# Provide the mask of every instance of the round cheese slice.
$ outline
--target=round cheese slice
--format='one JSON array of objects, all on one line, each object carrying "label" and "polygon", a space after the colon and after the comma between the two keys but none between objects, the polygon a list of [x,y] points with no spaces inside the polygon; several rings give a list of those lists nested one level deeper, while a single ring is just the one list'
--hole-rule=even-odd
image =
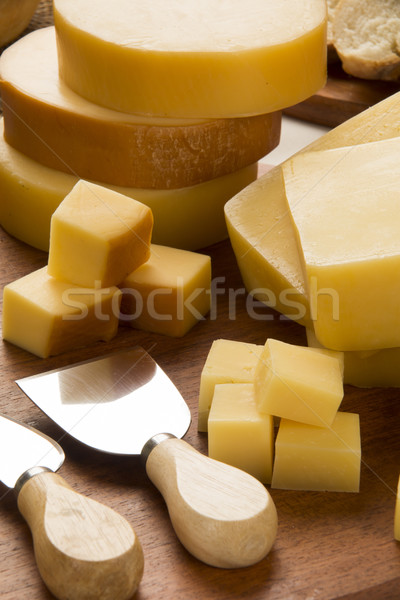
[{"label": "round cheese slice", "polygon": [[57,51],[54,27],[35,31],[16,42],[3,53],[0,59],[0,89],[2,97],[6,140],[10,145],[44,165],[87,179],[128,187],[167,189],[186,187],[236,171],[259,160],[279,143],[281,118],[280,112],[239,119],[202,120],[176,119],[136,116],[115,111],[93,104],[71,91],[58,77]]},{"label": "round cheese slice", "polygon": [[[196,250],[225,239],[227,234],[224,216],[224,203],[257,178],[257,162],[231,174],[192,186],[175,190],[155,190],[112,186],[108,187],[142,202],[151,208],[154,216],[154,226],[152,239],[154,243],[191,250]],[[0,187],[1,191],[0,212],[0,225],[10,234],[34,247],[47,251],[49,246],[50,220],[55,209],[78,181],[78,177],[45,167],[11,147],[3,138],[3,117],[0,121]]]},{"label": "round cheese slice", "polygon": [[326,78],[326,0],[124,0],[54,0],[54,18],[57,32],[60,75],[73,90],[95,103],[126,112],[164,116],[218,118],[245,116],[272,112],[304,100],[322,87]]}]

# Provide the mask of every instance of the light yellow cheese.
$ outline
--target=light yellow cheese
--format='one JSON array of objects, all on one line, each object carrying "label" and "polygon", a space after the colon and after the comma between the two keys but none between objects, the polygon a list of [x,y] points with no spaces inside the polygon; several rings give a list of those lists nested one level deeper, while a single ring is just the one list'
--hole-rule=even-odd
[{"label": "light yellow cheese", "polygon": [[[346,351],[341,353],[344,358],[344,383],[356,386],[369,388],[374,387],[400,387],[400,348],[390,348],[386,349],[369,351]],[[308,346],[320,349],[322,346],[316,337],[314,331],[306,328]]]},{"label": "light yellow cheese", "polygon": [[336,416],[330,428],[313,426],[286,419],[281,420],[275,443],[275,456],[271,487],[285,489],[316,491],[359,492],[361,457],[361,447],[359,414],[338,411]]},{"label": "light yellow cheese", "polygon": [[39,0],[0,0],[0,47],[4,46],[18,37],[25,29],[28,25],[39,3]]},{"label": "light yellow cheese", "polygon": [[149,207],[133,199],[101,186],[80,179],[51,216],[50,245],[48,264],[48,274],[62,281],[68,281],[74,284],[89,287],[97,285],[102,288],[119,284],[129,273],[147,261],[150,256],[150,247],[153,224],[153,216]]},{"label": "light yellow cheese", "polygon": [[154,0],[147,2],[140,0],[97,1],[95,11],[90,3],[82,4],[81,0],[54,0],[54,17],[57,33],[60,75],[75,92],[96,103],[126,112],[181,117],[225,118],[267,113],[292,105],[310,96],[323,86],[326,78],[326,6],[324,0],[258,0],[219,2],[212,0]]},{"label": "light yellow cheese", "polygon": [[253,383],[255,371],[259,357],[263,349],[263,345],[224,339],[218,339],[213,341],[201,373],[198,406],[198,431],[207,431],[209,413],[214,393],[215,384],[234,383]]},{"label": "light yellow cheese", "polygon": [[69,89],[59,78],[54,27],[35,31],[16,42],[0,56],[0,85],[6,140],[11,146],[44,165],[87,179],[128,187],[166,189],[186,187],[230,173],[257,161],[273,149],[279,143],[281,116],[279,112],[238,119],[198,120],[145,117],[110,110],[89,102]]},{"label": "light yellow cheese", "polygon": [[100,340],[109,341],[116,335],[118,327],[118,319],[121,296],[120,290],[115,287],[86,289],[56,280],[48,275],[46,266],[6,285],[3,291],[3,313],[2,334],[4,339],[42,358],[68,351]]},{"label": "light yellow cheese", "polygon": [[[226,204],[225,213],[230,239],[247,291],[287,316],[302,324],[311,325],[308,301],[305,295],[305,284],[292,224],[286,202],[281,167],[277,166],[241,191]],[[315,141],[301,152],[341,147],[396,137],[400,135],[400,93],[397,93],[340,125]]]},{"label": "light yellow cheese", "polygon": [[135,328],[180,338],[208,313],[210,307],[211,295],[210,291],[211,281],[211,259],[207,255],[169,247],[152,244],[150,257],[148,261],[126,277],[119,286],[123,293],[121,308],[121,321]]},{"label": "light yellow cheese", "polygon": [[[241,189],[257,178],[257,163],[227,175],[193,186],[176,190],[152,190],[106,186],[123,194],[142,202],[151,208],[154,218],[154,226],[152,239],[155,243],[193,250],[205,247],[222,240],[227,236],[223,209],[225,202]],[[50,218],[52,214],[60,203],[78,181],[77,177],[43,166],[15,150],[3,140],[3,118],[0,122],[0,224],[8,233],[25,242],[46,252],[49,247]]]},{"label": "light yellow cheese", "polygon": [[394,524],[394,536],[395,540],[400,541],[400,478],[399,476],[397,488],[395,505]]},{"label": "light yellow cheese", "polygon": [[313,425],[327,427],[331,425],[334,419],[344,395],[341,364],[337,358],[326,353],[315,352],[306,347],[289,344],[270,338],[266,342],[256,369],[254,382],[257,405],[260,412]]},{"label": "light yellow cheese", "polygon": [[247,472],[258,479],[263,483],[271,483],[274,445],[274,425],[272,416],[259,414],[256,404],[253,385],[244,383],[226,383],[216,385],[208,422],[208,452],[210,457],[238,468]]},{"label": "light yellow cheese", "polygon": [[400,264],[400,216],[398,194],[400,183],[398,168],[400,157],[400,137],[346,148],[300,154],[288,161],[283,167],[286,196],[295,226],[304,267],[308,297],[316,336],[325,347],[340,350],[367,350],[400,346],[400,313],[398,309],[400,282],[398,275]]}]

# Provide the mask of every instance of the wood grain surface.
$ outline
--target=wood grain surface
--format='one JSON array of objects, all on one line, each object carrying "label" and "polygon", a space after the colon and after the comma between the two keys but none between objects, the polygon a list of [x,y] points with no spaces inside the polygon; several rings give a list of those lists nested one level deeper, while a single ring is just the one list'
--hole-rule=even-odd
[{"label": "wood grain surface", "polygon": [[[191,408],[192,422],[185,439],[202,452],[207,453],[207,435],[197,433],[197,404],[200,374],[212,340],[222,337],[262,344],[268,336],[299,344],[305,343],[304,329],[292,322],[283,320],[271,309],[257,307],[251,316],[246,308],[246,296],[229,242],[225,241],[205,250],[212,258],[213,276],[221,278],[213,316],[201,322],[182,339],[174,339],[123,328],[111,343],[100,343],[59,356],[43,360],[5,342],[0,342],[0,411],[37,427],[60,442],[66,452],[66,460],[59,472],[73,488],[112,507],[131,522],[142,543],[145,559],[144,576],[136,596],[137,600],[188,600],[277,599],[326,600],[336,598],[359,600],[364,598],[391,599],[399,597],[400,571],[400,546],[393,538],[393,522],[396,484],[400,468],[400,403],[398,390],[362,390],[347,386],[342,409],[360,413],[362,438],[362,462],[361,489],[359,494],[302,492],[270,490],[278,510],[279,526],[276,542],[267,558],[254,566],[236,570],[227,570],[209,567],[192,557],[180,544],[173,532],[162,497],[147,478],[139,458],[110,456],[88,449],[66,435],[34,406],[16,386],[15,379],[63,366],[137,344],[143,345],[159,363],[176,384]],[[33,556],[30,531],[17,509],[14,494],[0,484],[0,596],[2,600],[44,600],[52,597],[40,579]],[[45,264],[48,256],[19,242],[0,230],[0,279],[1,291],[5,284]]]}]

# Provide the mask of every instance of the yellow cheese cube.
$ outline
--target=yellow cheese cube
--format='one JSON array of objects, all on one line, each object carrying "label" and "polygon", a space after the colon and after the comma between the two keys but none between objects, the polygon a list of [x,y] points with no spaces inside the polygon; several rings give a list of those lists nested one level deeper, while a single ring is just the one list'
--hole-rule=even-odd
[{"label": "yellow cheese cube", "polygon": [[263,349],[263,345],[258,345],[250,343],[223,339],[216,339],[212,344],[201,373],[198,407],[198,431],[207,431],[209,413],[214,393],[215,384],[232,383],[253,383],[255,371],[259,357]]},{"label": "yellow cheese cube", "polygon": [[145,262],[150,257],[150,245],[153,222],[153,216],[151,210],[143,204],[107,188],[80,179],[54,213],[51,220],[48,273],[57,279],[88,287],[105,287],[119,284],[125,276]]},{"label": "yellow cheese cube", "polygon": [[71,89],[94,103],[125,112],[171,116],[223,118],[266,113],[292,105],[310,96],[324,85],[326,78],[326,3],[322,0],[256,0],[220,2],[213,0],[154,0],[147,2],[140,0],[119,1],[97,0],[95,12],[90,4],[83,4],[81,0],[54,0],[54,20],[57,32],[60,75]]},{"label": "yellow cheese cube", "polygon": [[[226,238],[227,234],[223,208],[227,200],[257,178],[257,163],[248,166],[223,176],[192,186],[169,190],[108,186],[116,191],[144,203],[151,208],[154,218],[154,227],[152,241],[159,244],[194,250],[213,244]],[[12,147],[4,139],[4,119],[0,118],[0,187],[2,191],[0,206],[0,225],[13,236],[44,251],[49,251],[50,216],[78,181],[76,176],[43,166]]]},{"label": "yellow cheese cube", "polygon": [[327,427],[331,425],[344,395],[343,388],[342,368],[338,359],[334,356],[313,351],[306,347],[289,344],[270,338],[266,343],[258,363],[255,375],[255,386],[256,398],[259,410],[268,414],[314,425]]},{"label": "yellow cheese cube", "polygon": [[400,213],[398,206],[400,143],[399,137],[345,148],[305,153],[296,156],[283,166],[286,197],[298,235],[306,276],[306,285],[315,332],[324,347],[340,350],[368,350],[400,346],[400,314],[398,307],[400,284],[398,273],[400,266]]},{"label": "yellow cheese cube", "polygon": [[275,458],[271,485],[275,488],[299,490],[358,492],[360,480],[361,450],[359,415],[354,413],[338,412],[331,426],[327,428],[313,426],[285,419],[281,420],[275,444]]},{"label": "yellow cheese cube", "polygon": [[117,287],[86,289],[64,282],[59,281],[49,276],[46,267],[29,274],[5,286],[3,293],[3,338],[8,341],[42,358],[68,351],[100,340],[109,341],[116,335],[118,327],[118,319],[121,296],[121,291]]},{"label": "yellow cheese cube", "polygon": [[208,451],[211,458],[224,462],[247,472],[258,479],[263,483],[270,483],[272,474],[274,437],[273,417],[260,414],[257,409],[254,394],[254,384],[241,383],[225,384],[216,384],[208,422]]},{"label": "yellow cheese cube", "polygon": [[121,320],[135,328],[176,337],[182,336],[200,320],[204,318],[210,308],[211,296],[210,288],[211,282],[211,260],[209,256],[203,254],[152,244],[151,249],[151,254],[148,261],[125,278],[120,285],[123,292],[123,296],[121,308]]},{"label": "yellow cheese cube", "polygon": [[399,476],[397,488],[395,507],[394,524],[394,538],[398,541],[400,541],[400,478]]}]

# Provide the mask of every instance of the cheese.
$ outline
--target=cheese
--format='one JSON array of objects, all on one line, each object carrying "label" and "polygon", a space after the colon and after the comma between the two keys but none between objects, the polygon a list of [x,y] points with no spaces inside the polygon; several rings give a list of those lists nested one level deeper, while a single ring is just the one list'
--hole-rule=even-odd
[{"label": "cheese", "polygon": [[331,427],[327,428],[308,425],[285,419],[281,420],[275,444],[275,456],[271,487],[284,489],[318,491],[359,492],[360,478],[361,448],[359,418],[358,414],[345,412],[338,412]]},{"label": "cheese", "polygon": [[97,1],[95,11],[91,3],[78,0],[54,0],[54,11],[61,78],[76,92],[95,103],[125,112],[180,117],[224,118],[268,113],[294,104],[310,96],[324,85],[326,77],[326,6],[324,0],[258,0],[219,2],[212,0],[154,0],[150,3],[139,0]]},{"label": "cheese", "polygon": [[[152,190],[106,186],[141,202],[152,208],[154,219],[152,242],[192,250],[205,247],[223,239],[227,236],[223,208],[226,201],[257,177],[257,163],[219,178],[178,190]],[[77,177],[43,166],[15,150],[4,141],[3,134],[3,119],[0,123],[0,187],[1,191],[0,212],[0,225],[9,233],[19,239],[46,252],[49,247],[50,223],[51,215],[60,203],[78,181]]]},{"label": "cheese", "polygon": [[254,385],[245,383],[216,384],[208,422],[208,452],[210,457],[245,471],[259,480],[263,483],[271,483],[274,447],[274,426],[272,417],[260,414],[257,409],[254,394]]},{"label": "cheese", "polygon": [[208,255],[152,244],[151,253],[148,261],[128,275],[119,286],[123,293],[121,308],[121,322],[136,328],[175,337],[180,337],[187,333],[196,323],[204,318],[210,308],[211,295],[210,291],[211,281],[211,260]]},{"label": "cheese", "polygon": [[[241,191],[226,204],[225,213],[230,239],[243,280],[248,291],[283,314],[302,324],[312,327],[306,295],[304,278],[293,228],[287,207],[281,167],[277,166]],[[397,93],[340,125],[315,141],[302,152],[335,148],[396,137],[400,135],[400,93]]]},{"label": "cheese", "polygon": [[150,246],[153,223],[152,211],[144,204],[104,187],[80,179],[53,214],[51,220],[48,274],[57,279],[88,287],[98,286],[102,288],[119,284],[127,274],[147,261],[150,256]]},{"label": "cheese", "polygon": [[2,331],[3,339],[16,345],[42,358],[68,351],[100,340],[109,341],[116,335],[118,327],[118,318],[121,296],[121,291],[117,287],[87,289],[56,280],[48,275],[46,266],[6,285],[3,291],[3,316]]},{"label": "cheese", "polygon": [[16,39],[25,29],[28,25],[39,3],[39,0],[0,0],[0,47],[2,47]]},{"label": "cheese", "polygon": [[256,402],[260,412],[300,422],[318,426],[329,427],[333,421],[344,395],[341,365],[336,356],[315,352],[306,347],[292,345],[270,338],[266,342],[256,369],[254,382]]},{"label": "cheese", "polygon": [[308,298],[316,336],[325,347],[340,350],[367,350],[400,346],[400,314],[398,307],[400,284],[398,274],[400,267],[400,226],[399,195],[400,177],[397,170],[400,157],[400,139],[395,138],[346,148],[300,154],[288,161],[283,167],[286,195],[303,256]]},{"label": "cheese", "polygon": [[[400,348],[389,348],[387,349],[368,351],[348,351],[341,353],[344,358],[344,383],[364,388],[381,387],[400,387],[400,372],[399,368],[400,360]],[[323,348],[316,337],[314,331],[310,329],[306,329],[308,347]]]},{"label": "cheese", "polygon": [[277,112],[242,119],[192,120],[133,115],[110,110],[89,102],[72,91],[59,79],[54,27],[35,31],[16,42],[0,56],[0,82],[6,141],[13,147],[41,164],[87,179],[127,187],[165,189],[180,188],[197,184],[238,170],[257,161],[273,149],[279,143],[281,114]]},{"label": "cheese", "polygon": [[394,525],[394,539],[398,541],[400,541],[400,478],[399,476],[397,487],[395,506]]},{"label": "cheese", "polygon": [[259,357],[263,349],[263,345],[224,339],[218,339],[213,341],[201,373],[198,406],[198,431],[207,431],[209,413],[213,397],[216,384],[231,383],[253,383],[255,371]]}]

